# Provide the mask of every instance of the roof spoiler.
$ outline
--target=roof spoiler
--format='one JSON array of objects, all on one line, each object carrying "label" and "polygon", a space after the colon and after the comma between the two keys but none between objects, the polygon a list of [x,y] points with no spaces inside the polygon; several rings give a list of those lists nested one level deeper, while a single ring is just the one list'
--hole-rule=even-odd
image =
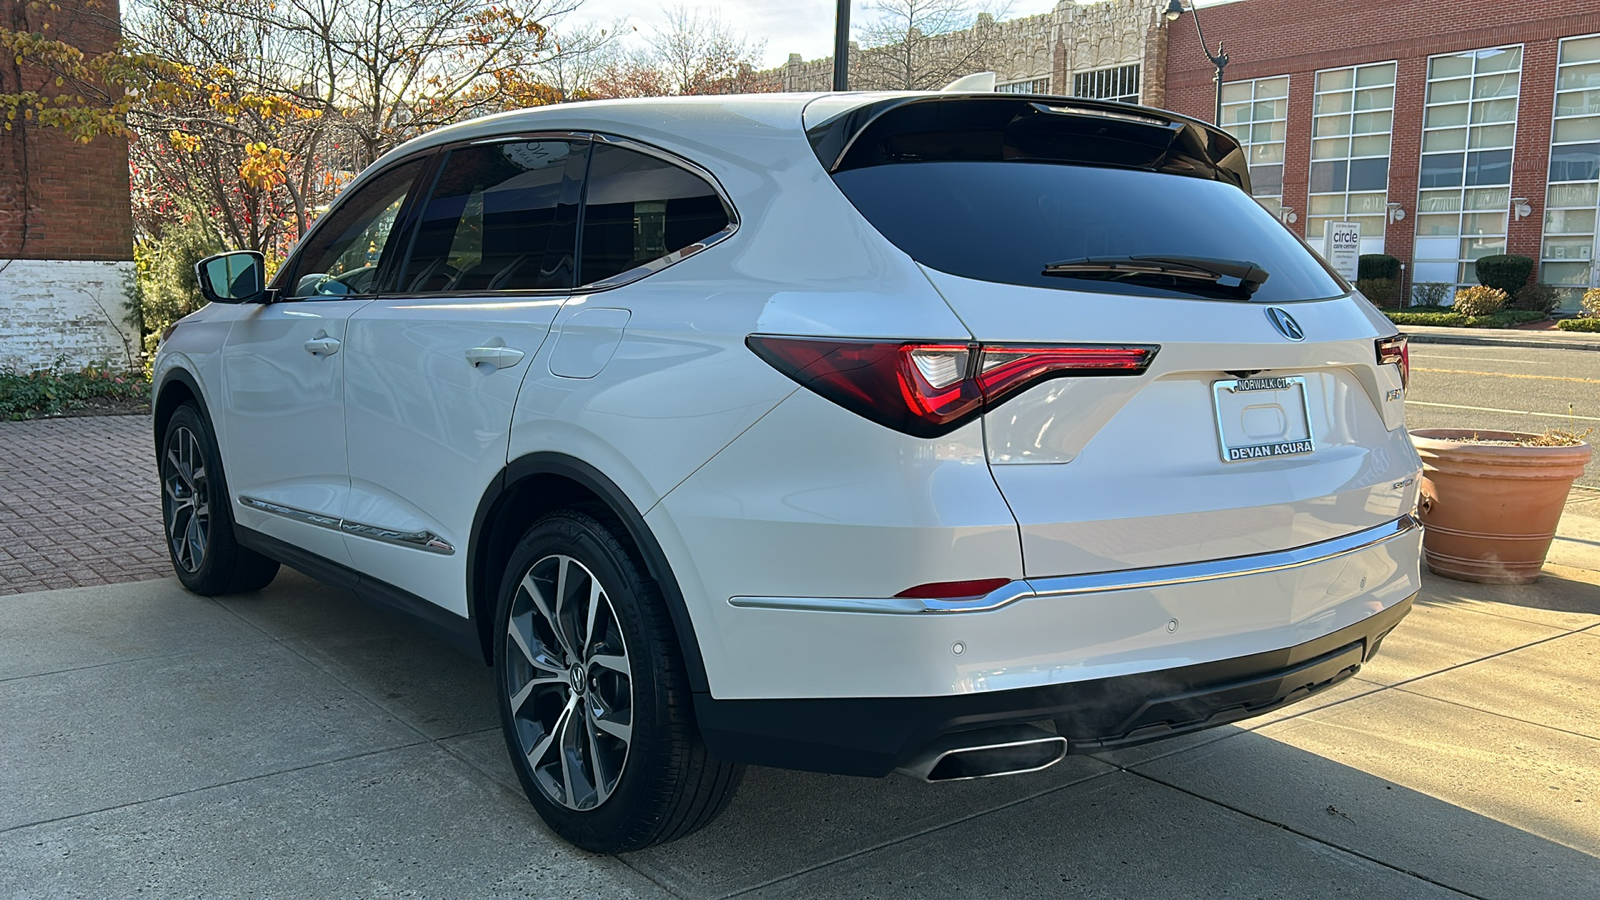
[{"label": "roof spoiler", "polygon": [[1249,192],[1250,183],[1246,156],[1235,137],[1209,124],[1171,111],[1109,101],[1036,95],[942,93],[896,96],[870,101],[808,129],[807,135],[820,162],[831,174],[851,169],[894,163],[974,161],[1039,162],[1136,169],[1229,182]]}]

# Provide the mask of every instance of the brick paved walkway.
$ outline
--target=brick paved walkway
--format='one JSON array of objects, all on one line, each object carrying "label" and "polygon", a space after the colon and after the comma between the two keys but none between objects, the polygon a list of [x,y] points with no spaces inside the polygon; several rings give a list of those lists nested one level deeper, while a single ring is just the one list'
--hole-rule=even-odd
[{"label": "brick paved walkway", "polygon": [[166,577],[172,572],[163,543],[158,489],[148,417],[131,415],[0,422],[0,595]]}]

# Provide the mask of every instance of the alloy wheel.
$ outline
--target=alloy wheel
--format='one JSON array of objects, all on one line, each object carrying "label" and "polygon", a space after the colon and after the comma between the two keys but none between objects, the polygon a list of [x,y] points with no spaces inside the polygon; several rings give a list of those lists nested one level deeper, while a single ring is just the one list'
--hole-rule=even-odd
[{"label": "alloy wheel", "polygon": [[210,541],[211,516],[209,502],[209,484],[204,455],[197,435],[187,427],[179,426],[168,440],[162,464],[163,509],[168,541],[175,561],[184,572],[195,573],[203,566]]},{"label": "alloy wheel", "polygon": [[535,562],[521,580],[512,599],[508,620],[503,678],[518,745],[541,792],[553,802],[574,810],[591,810],[601,805],[613,794],[624,770],[632,737],[633,706],[631,666],[620,623],[603,586],[588,567],[569,555],[550,555]]}]

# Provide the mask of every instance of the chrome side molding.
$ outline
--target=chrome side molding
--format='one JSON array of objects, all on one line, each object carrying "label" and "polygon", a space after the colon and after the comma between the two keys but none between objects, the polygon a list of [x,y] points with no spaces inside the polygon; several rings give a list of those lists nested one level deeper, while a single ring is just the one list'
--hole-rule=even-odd
[{"label": "chrome side molding", "polygon": [[1287,550],[1201,562],[1096,573],[1013,581],[982,597],[959,599],[757,597],[732,597],[728,602],[734,608],[886,614],[966,613],[992,611],[1026,599],[1042,599],[1106,592],[1147,589],[1280,572],[1321,563],[1413,534],[1421,528],[1420,520],[1408,513],[1376,527]]},{"label": "chrome side molding", "polygon": [[427,530],[413,531],[394,529],[333,517],[248,496],[240,495],[239,502],[244,506],[284,518],[364,538],[445,555],[454,555],[455,547],[441,537]]}]

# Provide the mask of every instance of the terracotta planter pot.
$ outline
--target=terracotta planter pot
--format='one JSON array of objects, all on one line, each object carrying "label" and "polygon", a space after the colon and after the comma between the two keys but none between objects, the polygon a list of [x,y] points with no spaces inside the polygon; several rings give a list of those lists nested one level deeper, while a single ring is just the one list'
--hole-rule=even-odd
[{"label": "terracotta planter pot", "polygon": [[1468,443],[1471,437],[1487,440],[1516,440],[1530,436],[1516,433],[1449,429],[1424,429],[1411,432],[1412,441],[1424,463],[1419,514],[1424,526],[1424,559],[1431,572],[1455,579],[1487,583],[1528,583],[1537,579],[1558,524],[1573,480],[1582,475],[1593,448],[1587,443],[1561,447],[1539,447]]}]

